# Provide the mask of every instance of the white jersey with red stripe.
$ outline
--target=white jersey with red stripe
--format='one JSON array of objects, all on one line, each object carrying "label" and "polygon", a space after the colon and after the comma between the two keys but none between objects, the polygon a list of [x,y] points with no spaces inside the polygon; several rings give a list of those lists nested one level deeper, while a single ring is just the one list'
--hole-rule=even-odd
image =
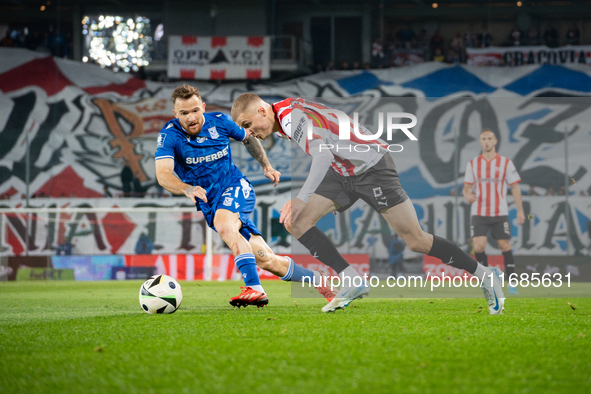
[{"label": "white jersey with red stripe", "polygon": [[521,179],[512,161],[497,153],[493,159],[488,161],[481,155],[471,160],[467,165],[464,180],[465,184],[473,184],[475,189],[476,200],[471,207],[471,215],[494,217],[508,215],[508,207],[506,198],[507,192],[507,185],[511,186],[521,181]]},{"label": "white jersey with red stripe", "polygon": [[[379,162],[387,151],[389,145],[380,139],[366,141],[358,138],[353,131],[353,121],[349,116],[350,128],[350,140],[340,140],[338,118],[333,109],[322,104],[300,98],[295,97],[283,100],[272,105],[281,126],[281,131],[276,133],[279,137],[289,139],[297,143],[308,155],[313,155],[310,151],[310,144],[315,140],[320,140],[327,145],[324,150],[329,150],[335,156],[331,164],[333,169],[343,176],[352,176],[361,174]],[[359,123],[359,134],[371,136],[374,134]],[[308,139],[308,122],[312,122],[312,139]]]}]

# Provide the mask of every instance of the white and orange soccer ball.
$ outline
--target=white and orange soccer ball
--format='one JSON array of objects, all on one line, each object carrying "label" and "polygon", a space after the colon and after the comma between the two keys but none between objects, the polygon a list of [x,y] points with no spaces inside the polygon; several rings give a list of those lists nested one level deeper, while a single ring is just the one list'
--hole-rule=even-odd
[{"label": "white and orange soccer ball", "polygon": [[154,314],[167,314],[174,313],[180,307],[182,300],[182,292],[180,284],[173,278],[167,275],[154,275],[143,283],[140,289],[139,296],[140,307],[147,313]]}]

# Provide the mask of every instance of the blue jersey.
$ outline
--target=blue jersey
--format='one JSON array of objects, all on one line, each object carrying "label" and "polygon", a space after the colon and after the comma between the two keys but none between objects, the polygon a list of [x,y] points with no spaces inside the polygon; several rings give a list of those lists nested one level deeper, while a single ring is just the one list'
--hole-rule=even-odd
[{"label": "blue jersey", "polygon": [[184,131],[177,118],[167,122],[158,136],[155,160],[169,158],[174,159],[174,171],[184,183],[205,188],[208,204],[198,199],[197,208],[208,214],[215,206],[223,193],[226,189],[240,180],[244,176],[233,163],[230,147],[230,137],[238,141],[244,141],[247,137],[246,131],[240,127],[226,114],[214,112],[204,114],[205,121],[201,130],[196,136],[190,136]]}]

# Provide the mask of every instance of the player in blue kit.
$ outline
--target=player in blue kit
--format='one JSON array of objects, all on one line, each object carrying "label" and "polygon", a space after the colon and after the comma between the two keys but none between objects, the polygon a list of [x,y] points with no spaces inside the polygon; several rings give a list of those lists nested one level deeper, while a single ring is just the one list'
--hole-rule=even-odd
[{"label": "player in blue kit", "polygon": [[[198,90],[192,86],[184,85],[174,89],[171,97],[174,107],[173,112],[176,118],[166,123],[158,137],[155,157],[156,175],[159,184],[173,194],[183,194],[192,200],[205,217],[207,224],[219,234],[235,256],[235,262],[243,277],[245,284],[240,295],[229,299],[232,306],[256,305],[260,307],[268,304],[268,298],[260,282],[256,269],[257,265],[286,281],[301,281],[303,277],[322,276],[326,273],[308,270],[298,265],[289,257],[275,255],[262,237],[260,232],[249,217],[255,206],[255,194],[252,185],[233,163],[230,148],[230,138],[244,143],[248,151],[262,166],[266,176],[277,185],[281,174],[273,169],[260,142],[235,123],[228,115],[221,113],[205,113],[205,106]],[[335,294],[329,287],[318,287],[319,292],[329,299]],[[321,277],[315,283],[326,283]]]}]

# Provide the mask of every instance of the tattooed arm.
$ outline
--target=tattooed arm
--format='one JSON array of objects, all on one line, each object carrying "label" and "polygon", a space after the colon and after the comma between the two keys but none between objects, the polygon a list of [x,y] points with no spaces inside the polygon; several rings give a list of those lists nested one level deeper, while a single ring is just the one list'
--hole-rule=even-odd
[{"label": "tattooed arm", "polygon": [[256,159],[263,169],[265,176],[274,182],[274,187],[278,185],[280,179],[281,173],[272,168],[265,151],[261,143],[257,138],[253,136],[249,136],[243,143],[251,156]]}]

